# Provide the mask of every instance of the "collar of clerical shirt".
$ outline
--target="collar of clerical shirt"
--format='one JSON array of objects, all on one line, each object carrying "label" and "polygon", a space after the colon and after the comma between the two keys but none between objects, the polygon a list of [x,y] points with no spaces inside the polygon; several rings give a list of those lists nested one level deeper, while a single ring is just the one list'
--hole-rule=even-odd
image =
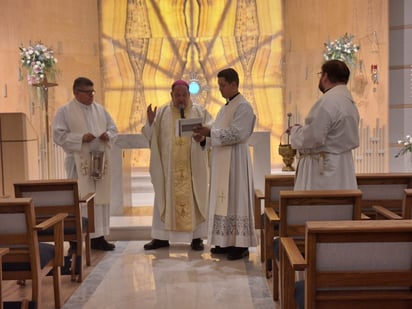
[{"label": "collar of clerical shirt", "polygon": [[241,94],[239,92],[237,93],[233,96],[227,99],[227,101],[225,105],[228,105],[230,102],[231,101],[238,95]]}]

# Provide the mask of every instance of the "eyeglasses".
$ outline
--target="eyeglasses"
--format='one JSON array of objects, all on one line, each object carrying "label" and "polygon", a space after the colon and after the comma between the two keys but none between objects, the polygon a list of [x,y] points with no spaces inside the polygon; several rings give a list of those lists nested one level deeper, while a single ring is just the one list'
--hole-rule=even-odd
[{"label": "eyeglasses", "polygon": [[84,93],[86,93],[90,95],[95,95],[96,91],[93,89],[94,90],[89,90],[77,89],[77,91]]}]

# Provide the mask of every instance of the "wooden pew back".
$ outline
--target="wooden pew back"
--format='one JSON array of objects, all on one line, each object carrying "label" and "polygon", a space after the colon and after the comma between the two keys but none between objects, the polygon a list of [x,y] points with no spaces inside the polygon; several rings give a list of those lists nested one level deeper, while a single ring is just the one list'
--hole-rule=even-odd
[{"label": "wooden pew back", "polygon": [[[412,189],[412,173],[373,173],[371,174],[356,174],[358,188],[362,193],[362,208],[361,212],[372,217],[372,219],[375,213],[371,206],[380,205],[394,211],[399,214],[402,212],[402,204],[404,203],[405,189]],[[294,175],[265,175],[265,191],[261,198],[264,199],[264,207],[273,207],[278,213],[279,207],[279,192],[283,190],[293,190],[294,184]],[[256,222],[255,227],[258,229],[262,228],[260,217],[262,213],[260,202],[255,204],[255,218]],[[411,218],[410,217],[410,211],[407,210],[409,215],[407,218]]]},{"label": "wooden pew back", "polygon": [[359,190],[312,190],[310,191],[280,191],[280,225],[279,236],[286,236],[296,238],[304,238],[305,234],[306,221],[321,221],[344,220],[361,220],[361,204],[362,192]]},{"label": "wooden pew back", "polygon": [[[377,173],[375,174],[357,174],[358,189],[362,191],[362,213],[372,218],[375,218],[375,212],[373,206],[378,205],[394,212],[402,216],[402,208],[406,198],[405,189],[412,188],[412,174],[408,173]],[[404,210],[409,214],[411,209],[405,205],[408,209]]]},{"label": "wooden pew back", "polygon": [[[61,307],[60,276],[60,267],[63,263],[63,221],[67,214],[59,214],[36,225],[34,205],[31,198],[11,198],[9,199],[0,199],[0,247],[4,247],[9,248],[9,252],[2,258],[2,274],[3,280],[30,280],[32,289],[32,301],[36,304],[36,308],[42,308],[41,294],[42,286],[42,281],[52,270],[53,278],[55,305],[56,309]],[[53,235],[52,241],[54,245],[47,243],[39,243],[38,232],[52,227]]]},{"label": "wooden pew back", "polygon": [[304,249],[306,221],[327,221],[350,220],[361,220],[361,204],[362,192],[359,190],[327,190],[323,191],[314,190],[310,191],[280,191],[280,220],[279,237],[293,237],[303,253]]},{"label": "wooden pew back", "polygon": [[[79,198],[78,184],[76,179],[49,179],[47,180],[30,180],[14,183],[15,197],[23,197],[32,198],[35,209],[36,221],[39,222],[52,216],[59,213],[67,213],[68,215],[64,222],[64,241],[71,241],[76,243],[76,250],[72,254],[71,272],[72,280],[83,281],[83,240],[85,243],[85,248],[86,264],[90,266],[91,262],[90,233],[94,232],[94,197],[95,193],[90,193],[87,198]],[[39,233],[38,238],[42,241],[50,241],[51,237],[50,233]],[[82,217],[82,204],[87,208],[87,220]]]},{"label": "wooden pew back", "polygon": [[[279,236],[283,237],[287,236],[293,238],[297,244],[301,252],[304,252],[305,236],[305,227],[307,221],[316,220],[318,221],[323,220],[361,220],[361,200],[362,194],[360,190],[335,190],[313,191],[280,191],[280,210],[279,215],[280,219],[279,226]],[[281,295],[283,294],[283,287],[278,283],[283,281],[279,278],[278,255],[278,251],[279,246],[277,246],[279,239],[273,240],[274,235],[270,235],[274,229],[266,228],[271,226],[267,215],[265,223],[266,237],[271,239],[271,245],[266,243],[265,253],[267,251],[267,258],[272,260],[272,268],[273,278],[272,282],[274,299],[278,298],[279,290]]]},{"label": "wooden pew back", "polygon": [[[254,213],[255,217],[255,228],[260,230],[261,250],[261,262],[265,262],[265,272],[268,279],[271,275],[271,270],[268,263],[273,257],[273,253],[272,246],[273,236],[278,236],[278,230],[272,227],[269,232],[269,237],[266,237],[262,217],[262,213],[260,199],[264,199],[264,208],[273,208],[278,214],[279,210],[280,196],[280,191],[285,190],[293,190],[294,184],[294,175],[265,175],[265,190],[264,195],[259,196],[255,193],[255,209]],[[273,296],[276,301],[278,298],[277,294]]]},{"label": "wooden pew back", "polygon": [[393,221],[369,220],[360,222],[353,221],[317,222],[308,222],[306,232],[306,248],[305,255],[307,264],[305,284],[305,300],[307,309],[316,308],[345,308],[352,307],[357,308],[361,305],[365,308],[412,308],[412,220]]},{"label": "wooden pew back", "polygon": [[[271,174],[265,176],[265,192],[259,198],[264,200],[264,208],[270,207],[275,209],[278,212],[279,209],[280,191],[285,190],[293,190],[294,184],[294,175],[275,175]],[[262,211],[260,202],[258,197],[255,200],[255,229],[263,229],[261,216],[264,211]]]}]

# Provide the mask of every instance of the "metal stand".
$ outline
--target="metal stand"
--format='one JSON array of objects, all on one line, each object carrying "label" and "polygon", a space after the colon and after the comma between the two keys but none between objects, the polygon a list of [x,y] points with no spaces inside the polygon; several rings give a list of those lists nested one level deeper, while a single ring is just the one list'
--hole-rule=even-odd
[{"label": "metal stand", "polygon": [[48,90],[50,87],[54,87],[59,84],[48,82],[47,77],[40,83],[34,84],[32,85],[36,87],[40,87],[42,92],[41,113],[40,130],[41,132],[39,140],[40,165],[41,179],[49,179],[51,174],[50,145],[50,128],[48,110]]}]

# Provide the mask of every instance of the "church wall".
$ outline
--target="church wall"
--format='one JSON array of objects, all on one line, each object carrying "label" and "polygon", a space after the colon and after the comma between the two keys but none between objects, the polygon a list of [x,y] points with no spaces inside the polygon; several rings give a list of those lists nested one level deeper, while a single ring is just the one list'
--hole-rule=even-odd
[{"label": "church wall", "polygon": [[389,17],[390,45],[389,50],[389,135],[390,157],[389,161],[390,171],[398,172],[403,171],[412,171],[412,161],[411,152],[405,155],[397,158],[395,156],[400,149],[401,145],[396,142],[399,140],[405,138],[406,135],[412,135],[412,123],[410,120],[412,117],[412,80],[411,76],[412,52],[412,1],[406,0],[395,0],[390,2]]},{"label": "church wall", "polygon": [[[135,84],[128,79],[116,79],[116,74],[107,76],[107,69],[115,64],[109,61],[101,61],[99,55],[104,51],[106,56],[109,52],[119,55],[119,50],[107,44],[100,43],[104,30],[98,25],[103,1],[92,0],[55,1],[51,0],[1,0],[0,5],[0,15],[2,22],[0,29],[0,68],[0,112],[24,112],[33,123],[35,128],[39,129],[40,100],[37,94],[31,90],[25,81],[19,81],[19,58],[18,47],[41,40],[46,45],[54,49],[58,64],[57,81],[59,85],[49,90],[49,112],[51,121],[57,107],[63,104],[72,97],[71,87],[74,78],[80,75],[88,76],[95,81],[97,93],[95,99],[106,104],[115,118],[124,111],[115,108],[119,94],[105,88],[107,79],[123,83],[122,87],[129,90],[120,95],[127,101],[133,95]],[[355,42],[361,45],[359,59],[363,61],[363,67],[358,65],[354,69],[353,77],[365,78],[368,84],[362,89],[352,80],[350,86],[355,93],[355,99],[361,112],[364,127],[372,134],[377,127],[383,130],[387,140],[388,111],[388,0],[347,0],[343,1],[331,0],[286,0],[282,2],[284,19],[283,25],[285,30],[283,43],[284,55],[280,63],[283,67],[284,79],[283,98],[283,110],[292,112],[295,121],[302,122],[310,107],[319,96],[316,74],[322,62],[323,43],[328,39],[332,40],[347,32],[355,35]],[[111,24],[110,32],[120,34],[125,16],[111,16],[107,18],[121,18]],[[376,63],[379,67],[379,84],[372,84],[369,65]],[[280,136],[285,128],[286,118],[276,124],[276,135]],[[132,68],[121,54],[115,61],[123,61],[127,70],[124,74],[132,74]],[[280,166],[280,158],[278,156],[271,165]],[[386,156],[382,164],[384,170],[388,169]],[[382,146],[387,154],[388,142]],[[117,1],[118,5],[124,5],[125,1]],[[118,44],[122,43],[122,37],[118,36]],[[123,10],[118,6],[113,12]],[[207,29],[208,24],[202,24],[203,29]],[[365,152],[358,155],[365,156]]]},{"label": "church wall", "polygon": [[[360,49],[356,56],[356,63],[350,66],[351,76],[348,86],[351,91],[361,116],[360,134],[361,138],[361,144],[354,154],[356,168],[357,172],[382,172],[388,170],[388,44],[388,0],[370,0],[366,1],[352,0],[330,0],[326,1],[312,0],[284,0],[284,27],[285,31],[284,48],[284,64],[285,90],[284,99],[285,111],[292,113],[293,122],[302,123],[310,108],[321,95],[318,89],[319,76],[317,75],[323,62],[324,42],[333,41],[347,33],[354,35],[354,43],[360,45]],[[375,83],[371,72],[371,65],[378,65],[378,79]]]},{"label": "church wall", "polygon": [[97,92],[96,96],[98,100],[102,99],[101,90],[101,80],[99,56],[99,41],[98,12],[97,0],[76,0],[66,1],[44,0],[1,0],[0,5],[0,18],[2,22],[0,28],[0,88],[0,112],[24,112],[32,124],[37,134],[41,135],[42,102],[41,93],[37,87],[29,86],[26,80],[25,70],[19,71],[20,62],[19,53],[19,46],[26,46],[40,41],[45,45],[53,49],[58,62],[56,66],[56,81],[59,85],[49,89],[48,112],[50,121],[52,121],[56,108],[72,98],[72,88],[73,80],[79,76],[85,76],[90,78],[94,81]]}]

